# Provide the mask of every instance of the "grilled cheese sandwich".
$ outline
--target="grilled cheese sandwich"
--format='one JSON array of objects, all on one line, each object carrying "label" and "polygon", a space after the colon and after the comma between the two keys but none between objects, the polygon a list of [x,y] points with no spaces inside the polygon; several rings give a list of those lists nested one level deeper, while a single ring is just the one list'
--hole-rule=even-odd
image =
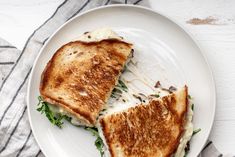
[{"label": "grilled cheese sandwich", "polygon": [[[168,156],[181,157],[185,156],[185,148],[192,135],[193,131],[192,118],[193,112],[187,98],[188,93],[187,86],[173,92],[157,88],[159,96],[159,98],[149,95],[144,102],[139,103],[139,100],[133,97],[133,91],[123,92],[122,97],[126,97],[132,101],[113,103],[110,98],[111,93],[118,81],[118,79],[132,51],[132,44],[126,41],[111,30],[105,28],[85,33],[75,41],[64,45],[57,51],[47,65],[41,77],[40,92],[43,100],[51,104],[50,109],[56,113],[60,113],[71,118],[71,123],[90,127],[98,126],[99,133],[105,144],[105,157],[147,157],[153,156],[166,157]],[[102,112],[103,108],[107,110]]]},{"label": "grilled cheese sandwich", "polygon": [[107,151],[106,152],[106,156],[117,157],[150,157],[154,156],[165,157],[176,155],[178,147],[185,132],[185,126],[187,122],[188,101],[187,96],[187,86],[161,98],[157,98],[153,99],[147,104],[141,104],[137,106],[118,112],[100,117],[99,122],[99,128],[101,136],[105,142]]},{"label": "grilled cheese sandwich", "polygon": [[[40,93],[44,100],[57,107],[65,113],[69,113],[72,117],[76,117],[81,125],[94,126],[101,110],[105,108],[108,97],[109,98],[114,87],[132,50],[132,44],[126,42],[119,37],[115,37],[115,33],[103,33],[105,30],[99,30],[89,33],[85,33],[81,39],[64,45],[59,49],[56,52],[48,63],[41,77]],[[95,38],[92,42],[91,38]]]}]

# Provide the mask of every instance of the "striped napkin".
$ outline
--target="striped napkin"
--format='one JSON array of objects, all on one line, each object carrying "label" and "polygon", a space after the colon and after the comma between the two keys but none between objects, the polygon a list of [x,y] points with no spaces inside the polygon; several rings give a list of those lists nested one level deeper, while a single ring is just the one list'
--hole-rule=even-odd
[{"label": "striped napkin", "polygon": [[[34,138],[28,122],[27,110],[25,96],[26,98],[26,91],[28,79],[33,63],[40,49],[51,35],[56,30],[64,23],[81,12],[93,8],[100,6],[118,3],[122,3],[140,5],[144,5],[145,0],[78,0],[64,0],[57,8],[51,17],[44,22],[41,26],[36,29],[28,39],[22,51],[19,50],[4,40],[0,38],[0,98],[1,102],[0,109],[0,157],[40,157],[44,156],[37,144]],[[200,156],[203,157],[215,157],[222,156],[210,141],[205,147]]]}]

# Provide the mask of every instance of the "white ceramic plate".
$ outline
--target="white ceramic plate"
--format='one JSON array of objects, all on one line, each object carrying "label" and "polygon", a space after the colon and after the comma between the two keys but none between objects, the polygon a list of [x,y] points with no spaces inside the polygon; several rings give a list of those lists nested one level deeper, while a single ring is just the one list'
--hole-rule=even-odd
[{"label": "white ceramic plate", "polygon": [[201,132],[194,136],[191,142],[191,149],[188,157],[193,157],[197,156],[208,138],[213,122],[215,111],[215,101],[216,99],[214,83],[211,71],[202,53],[195,42],[189,34],[181,27],[168,18],[152,10],[137,6],[116,5],[94,9],[79,15],[62,26],[50,39],[43,48],[34,65],[29,83],[28,94],[27,98],[29,118],[33,133],[38,143],[44,154],[48,157],[98,157],[100,156],[94,145],[95,138],[88,132],[83,129],[65,123],[63,129],[59,129],[51,124],[46,118],[36,111],[37,97],[40,94],[38,89],[40,80],[40,76],[46,64],[57,49],[67,42],[74,40],[84,32],[96,29],[100,27],[104,27],[109,26],[130,42],[134,43],[139,70],[143,71],[143,75],[153,82],[160,80],[164,86],[174,85],[177,86],[188,85],[190,94],[194,97],[195,109],[194,119],[193,121],[195,128],[202,128]]}]

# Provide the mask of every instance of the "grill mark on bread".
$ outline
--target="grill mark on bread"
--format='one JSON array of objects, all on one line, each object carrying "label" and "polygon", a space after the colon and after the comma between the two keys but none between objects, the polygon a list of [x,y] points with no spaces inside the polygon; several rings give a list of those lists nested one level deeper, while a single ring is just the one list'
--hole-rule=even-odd
[{"label": "grill mark on bread", "polygon": [[[41,95],[48,99],[49,101],[54,102],[66,109],[71,108],[74,115],[78,114],[88,120],[90,125],[94,125],[99,112],[104,108],[106,102],[112,91],[130,52],[132,48],[132,44],[126,43],[122,41],[114,39],[109,39],[96,42],[88,42],[77,41],[71,42],[63,46],[56,52],[48,63],[41,77],[40,91]],[[123,49],[119,50],[121,46]]]},{"label": "grill mark on bread", "polygon": [[173,94],[166,96],[161,99],[152,100],[148,105],[139,105],[135,107],[129,108],[128,110],[114,114],[102,117],[99,121],[110,153],[112,157],[116,157],[116,147],[123,149],[118,151],[123,152],[125,157],[136,157],[159,156],[159,150],[163,150],[164,154],[162,155],[165,157],[169,157],[174,154],[179,144],[182,135],[184,131],[183,127],[185,124],[185,117],[187,109],[188,100],[187,99],[187,88],[185,85],[184,90],[184,98],[181,105],[184,107],[180,111],[176,109],[176,104],[178,100],[177,96]]}]

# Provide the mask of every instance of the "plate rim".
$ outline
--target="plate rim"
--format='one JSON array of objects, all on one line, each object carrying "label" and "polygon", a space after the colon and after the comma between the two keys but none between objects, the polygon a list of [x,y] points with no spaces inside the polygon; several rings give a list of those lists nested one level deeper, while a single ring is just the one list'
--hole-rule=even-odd
[{"label": "plate rim", "polygon": [[[157,14],[167,19],[175,24],[187,34],[195,44],[195,45],[199,50],[200,55],[202,55],[203,59],[204,60],[208,70],[212,85],[213,95],[212,101],[213,105],[212,117],[211,121],[209,128],[206,133],[205,131],[206,137],[206,138],[203,145],[200,146],[200,150],[202,150],[212,130],[213,125],[214,123],[215,115],[217,100],[216,90],[216,86],[212,69],[205,54],[205,52],[199,43],[195,38],[193,34],[184,26],[172,18],[160,11],[153,8],[149,8],[144,6],[129,4],[110,4],[112,5],[108,5],[96,7],[92,9],[87,10],[73,17],[64,23],[58,28],[54,31],[54,32],[48,39],[42,47],[34,61],[30,74],[28,82],[26,100],[27,107],[27,111],[30,127],[32,130],[33,135],[40,149],[46,157],[48,157],[47,151],[45,151],[44,147],[42,147],[35,133],[35,130],[32,123],[31,114],[30,109],[29,111],[30,105],[29,101],[30,99],[30,91],[33,73],[36,67],[38,61],[42,53],[47,45],[56,34],[65,26],[77,18],[88,13],[107,8],[123,8],[121,7],[130,8],[140,9]],[[196,154],[197,157],[199,155],[201,151]]]}]

